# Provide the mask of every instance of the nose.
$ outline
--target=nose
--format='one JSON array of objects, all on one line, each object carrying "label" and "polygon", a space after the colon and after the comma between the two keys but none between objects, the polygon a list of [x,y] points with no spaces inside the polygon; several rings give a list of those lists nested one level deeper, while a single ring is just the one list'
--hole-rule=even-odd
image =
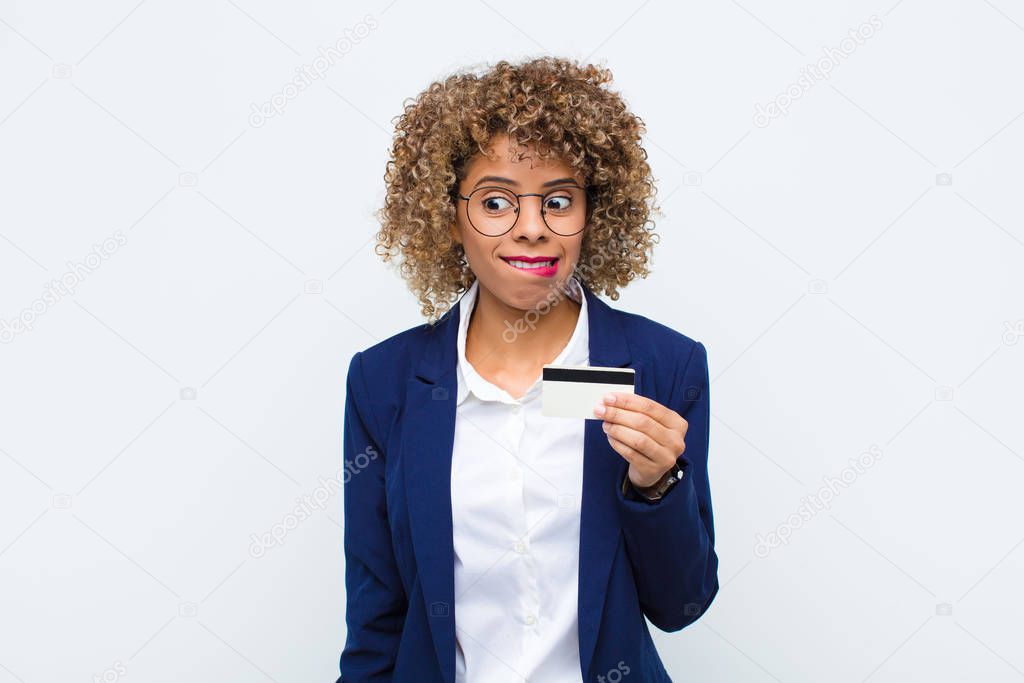
[{"label": "nose", "polygon": [[532,241],[546,236],[548,229],[541,212],[542,208],[543,197],[529,196],[519,197],[519,210],[515,224],[512,231],[512,238],[526,237]]}]

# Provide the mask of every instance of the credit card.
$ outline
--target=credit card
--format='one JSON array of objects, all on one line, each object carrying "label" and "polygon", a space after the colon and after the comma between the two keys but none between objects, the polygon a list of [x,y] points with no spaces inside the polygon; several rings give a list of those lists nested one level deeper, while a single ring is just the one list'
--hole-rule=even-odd
[{"label": "credit card", "polygon": [[546,416],[591,419],[599,419],[592,412],[607,392],[635,393],[635,369],[629,368],[590,366],[568,366],[545,364],[542,371],[542,400],[541,413]]}]

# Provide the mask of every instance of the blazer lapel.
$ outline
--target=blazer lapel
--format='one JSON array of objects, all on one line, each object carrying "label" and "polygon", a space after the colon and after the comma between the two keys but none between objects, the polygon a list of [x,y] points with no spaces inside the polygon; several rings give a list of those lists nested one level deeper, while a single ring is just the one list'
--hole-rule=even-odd
[{"label": "blazer lapel", "polygon": [[425,347],[414,368],[414,376],[407,381],[401,444],[410,528],[427,618],[443,678],[448,683],[455,683],[454,558],[451,494],[451,471],[457,389],[457,341],[461,299],[440,319],[427,327]]},{"label": "blazer lapel", "polygon": [[[457,342],[461,300],[427,330],[424,348],[414,367],[414,376],[407,381],[400,444],[413,544],[428,621],[441,671],[446,683],[455,683],[454,555],[451,496],[451,468],[456,414],[457,378]],[[627,469],[626,461],[610,446],[598,419],[585,420],[583,482],[579,546],[578,631],[582,670],[586,673],[595,648],[604,605],[604,592],[620,534],[616,489]],[[584,284],[583,293],[587,297],[590,365],[626,367],[633,361],[617,311],[603,302]],[[632,366],[637,372],[637,393],[646,394],[642,362]]]}]

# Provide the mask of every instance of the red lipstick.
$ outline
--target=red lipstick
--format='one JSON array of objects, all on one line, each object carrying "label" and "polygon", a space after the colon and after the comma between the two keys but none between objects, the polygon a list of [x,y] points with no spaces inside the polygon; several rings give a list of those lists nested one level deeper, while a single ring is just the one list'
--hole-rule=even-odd
[{"label": "red lipstick", "polygon": [[[505,256],[501,257],[510,267],[523,274],[545,277],[554,277],[558,271],[558,257],[517,255],[515,256]],[[550,262],[550,265],[540,265],[526,266],[525,264],[547,263]],[[515,264],[510,262],[518,262]]]}]

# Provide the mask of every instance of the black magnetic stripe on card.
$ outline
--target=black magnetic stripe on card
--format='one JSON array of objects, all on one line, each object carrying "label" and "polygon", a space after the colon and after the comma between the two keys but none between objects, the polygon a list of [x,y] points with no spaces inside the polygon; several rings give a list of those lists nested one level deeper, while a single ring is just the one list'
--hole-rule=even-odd
[{"label": "black magnetic stripe on card", "polygon": [[568,382],[613,384],[633,386],[635,373],[631,371],[595,370],[563,368],[543,368],[542,381],[557,381]]}]

